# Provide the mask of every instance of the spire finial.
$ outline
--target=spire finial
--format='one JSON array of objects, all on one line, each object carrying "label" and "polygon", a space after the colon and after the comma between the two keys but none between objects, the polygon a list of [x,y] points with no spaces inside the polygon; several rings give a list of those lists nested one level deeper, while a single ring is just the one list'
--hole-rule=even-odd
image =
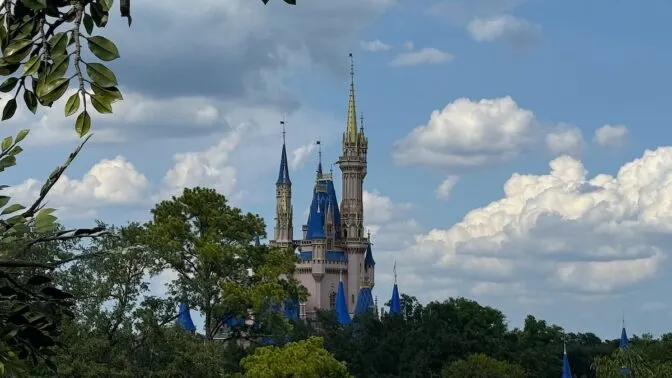
[{"label": "spire finial", "polygon": [[364,124],[364,119],[363,112],[360,112],[360,130],[363,131],[364,127],[363,128]]},{"label": "spire finial", "polygon": [[286,116],[283,116],[283,119],[280,123],[282,127],[282,131],[283,145],[285,144],[286,140]]},{"label": "spire finial", "polygon": [[354,86],[354,58],[352,53],[349,53],[350,63],[350,69],[351,85]]},{"label": "spire finial", "polygon": [[319,138],[316,142],[316,143],[318,146],[318,163],[320,167],[320,171],[321,170],[322,160],[322,152],[321,141]]},{"label": "spire finial", "polygon": [[342,282],[342,270],[339,270],[339,282]]},{"label": "spire finial", "polygon": [[344,135],[344,142],[352,144],[357,142],[357,136],[358,132],[357,127],[357,119],[355,97],[354,74],[354,61],[353,54],[351,53],[349,54],[350,62],[350,80],[351,78],[349,93],[346,131]]},{"label": "spire finial", "polygon": [[563,339],[563,351],[564,355],[567,355],[566,342],[567,341]]},{"label": "spire finial", "polygon": [[397,283],[397,277],[396,264],[396,260],[395,258],[393,268],[394,282],[395,286]]}]

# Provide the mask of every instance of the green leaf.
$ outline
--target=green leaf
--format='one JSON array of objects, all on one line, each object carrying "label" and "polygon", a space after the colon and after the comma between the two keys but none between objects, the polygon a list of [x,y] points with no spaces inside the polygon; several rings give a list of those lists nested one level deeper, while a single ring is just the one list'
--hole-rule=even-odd
[{"label": "green leaf", "polygon": [[110,8],[111,9],[113,2],[113,0],[98,0],[98,2],[103,10],[109,12]]},{"label": "green leaf", "polygon": [[23,150],[21,146],[15,145],[9,152],[10,154],[15,156],[22,152]]},{"label": "green leaf", "polygon": [[39,55],[35,55],[30,58],[24,65],[23,76],[31,76],[39,71],[40,63],[41,63]]},{"label": "green leaf", "polygon": [[108,12],[104,11],[98,3],[94,2],[90,4],[90,8],[92,20],[93,20],[96,26],[100,28],[105,27],[108,21]]},{"label": "green leaf", "polygon": [[90,116],[86,110],[84,110],[77,118],[76,120],[75,127],[76,132],[78,133],[80,137],[82,137],[87,134],[90,130],[91,124],[91,120]]},{"label": "green leaf", "polygon": [[94,26],[92,18],[89,14],[84,14],[83,19],[83,23],[87,34],[91,35],[93,31]]},{"label": "green leaf", "polygon": [[113,42],[106,38],[101,36],[94,36],[88,38],[88,46],[92,53],[98,58],[104,61],[111,61],[116,59],[120,57],[119,52],[117,48]]},{"label": "green leaf", "polygon": [[[32,40],[28,39],[17,39],[8,45],[3,51],[4,58],[7,60],[8,57],[18,54],[28,47],[32,45]],[[10,63],[18,63],[23,57],[17,61],[13,61]]]},{"label": "green leaf", "polygon": [[12,145],[13,143],[13,138],[10,136],[6,136],[2,141],[1,145],[0,145],[2,152],[4,152],[8,150]]},{"label": "green leaf", "polygon": [[70,59],[70,55],[63,55],[54,59],[54,63],[51,67],[50,72],[46,81],[50,81],[63,76],[67,71],[69,67]]},{"label": "green leaf", "polygon": [[105,88],[113,87],[117,85],[117,80],[114,72],[102,64],[98,63],[91,63],[86,65],[87,73],[93,82],[102,87]]},{"label": "green leaf", "polygon": [[96,95],[92,95],[94,96],[91,96],[91,102],[93,106],[99,113],[104,114],[108,114],[112,113],[112,109],[111,104],[105,97]]},{"label": "green leaf", "polygon": [[2,115],[2,121],[9,119],[13,117],[17,109],[17,103],[16,98],[11,98],[6,104],[3,110]]},{"label": "green leaf", "polygon": [[13,204],[3,209],[0,215],[4,215],[9,214],[25,209],[25,206],[18,204]]},{"label": "green leaf", "polygon": [[75,93],[69,97],[65,105],[65,116],[67,117],[75,113],[79,109],[80,103],[80,96],[79,92]]},{"label": "green leaf", "polygon": [[68,38],[66,32],[60,32],[55,34],[49,39],[48,43],[50,47],[51,51],[51,57],[67,54],[67,50]]},{"label": "green leaf", "polygon": [[42,86],[38,87],[38,92],[37,94],[40,99],[45,102],[52,103],[59,99],[66,91],[69,85],[70,79],[64,78],[58,78],[51,81]]},{"label": "green leaf", "polygon": [[28,109],[34,114],[36,113],[38,101],[36,96],[34,92],[31,91],[26,89],[23,94],[24,101]]},{"label": "green leaf", "polygon": [[35,228],[36,232],[41,233],[53,231],[56,228],[57,224],[56,225],[57,218],[49,213],[51,212],[42,210],[37,213],[35,220]]},{"label": "green leaf", "polygon": [[9,202],[10,198],[9,196],[0,196],[0,207],[3,207]]},{"label": "green leaf", "polygon": [[[47,283],[52,282],[52,279],[46,276],[42,275],[34,275],[28,280],[27,285],[35,286],[42,285]],[[39,217],[39,212],[38,215]]]},{"label": "green leaf", "polygon": [[121,93],[116,87],[104,88],[99,86],[95,84],[91,84],[91,88],[92,88],[94,93],[105,98],[112,104],[119,100],[124,100]]},{"label": "green leaf", "polygon": [[7,60],[3,60],[1,61],[0,62],[0,76],[7,76],[12,74],[17,71],[21,64],[17,63],[12,63],[5,61]]},{"label": "green leaf", "polygon": [[15,139],[16,143],[18,143],[22,141],[29,133],[29,129],[21,129],[17,134]]},{"label": "green leaf", "polygon": [[1,159],[0,160],[0,171],[4,171],[5,169],[13,166],[16,165],[16,157],[12,155],[8,155]]},{"label": "green leaf", "polygon": [[0,91],[5,93],[9,92],[14,89],[14,88],[18,82],[18,78],[14,77],[11,77],[7,79],[1,84],[0,85]]},{"label": "green leaf", "polygon": [[46,8],[46,0],[21,0],[22,3],[27,7],[33,10],[34,10],[38,11],[43,9]]},{"label": "green leaf", "polygon": [[8,33],[7,35],[7,30],[4,25],[0,25],[0,47],[1,47],[3,51],[4,49],[7,45],[7,39]]}]

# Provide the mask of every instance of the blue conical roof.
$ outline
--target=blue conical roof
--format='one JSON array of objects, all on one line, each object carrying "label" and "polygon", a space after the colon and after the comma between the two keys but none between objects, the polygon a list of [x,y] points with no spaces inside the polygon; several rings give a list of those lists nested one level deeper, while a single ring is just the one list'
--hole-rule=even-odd
[{"label": "blue conical roof", "polygon": [[354,313],[355,315],[360,314],[373,310],[375,307],[374,299],[373,298],[371,288],[364,287],[360,289],[357,299]]},{"label": "blue conical roof", "polygon": [[340,324],[345,325],[349,324],[351,320],[348,311],[343,282],[339,281],[337,292],[335,307],[337,318]]},{"label": "blue conical roof", "polygon": [[397,284],[395,283],[393,287],[392,297],[391,298],[390,305],[390,309],[389,313],[392,315],[397,315],[401,314],[400,299],[398,288]]},{"label": "blue conical roof", "polygon": [[573,378],[571,371],[571,369],[569,363],[567,352],[565,347],[563,355],[562,374],[561,378]]},{"label": "blue conical roof", "polygon": [[625,327],[622,327],[621,337],[620,338],[619,347],[622,349],[626,349],[628,346],[629,342],[627,334]]},{"label": "blue conical roof", "polygon": [[289,171],[287,158],[286,147],[284,143],[283,143],[281,155],[281,159],[278,178],[276,185],[287,184],[291,185],[291,181],[289,175]]},{"label": "blue conical roof", "polygon": [[365,269],[369,269],[367,268],[375,266],[375,260],[374,260],[371,248],[371,244],[369,241],[368,246],[365,255],[364,264],[365,262]]},{"label": "blue conical roof", "polygon": [[179,308],[179,314],[176,320],[177,324],[186,330],[192,332],[196,330],[195,326],[190,315],[190,310],[186,303],[180,303]]}]

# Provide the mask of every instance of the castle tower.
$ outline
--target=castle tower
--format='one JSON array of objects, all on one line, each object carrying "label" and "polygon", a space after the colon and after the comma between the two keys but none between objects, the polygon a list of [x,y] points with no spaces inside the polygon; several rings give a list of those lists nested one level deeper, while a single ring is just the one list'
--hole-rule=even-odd
[{"label": "castle tower", "polygon": [[289,175],[289,170],[287,158],[285,139],[286,132],[285,129],[285,121],[280,121],[283,128],[283,141],[278,178],[276,182],[276,212],[274,232],[274,240],[269,241],[271,246],[285,248],[294,248],[293,235],[293,210],[291,202],[292,192],[291,193],[292,185]]},{"label": "castle tower", "polygon": [[357,297],[364,268],[364,260],[369,241],[364,234],[363,203],[363,182],[367,172],[367,159],[368,141],[364,134],[363,126],[358,129],[357,120],[354,78],[354,64],[350,53],[351,63],[351,80],[349,94],[346,127],[342,141],[342,153],[338,162],[342,175],[342,199],[340,209],[341,220],[340,235],[348,261],[347,290],[347,301],[349,312],[354,313],[356,297]]}]

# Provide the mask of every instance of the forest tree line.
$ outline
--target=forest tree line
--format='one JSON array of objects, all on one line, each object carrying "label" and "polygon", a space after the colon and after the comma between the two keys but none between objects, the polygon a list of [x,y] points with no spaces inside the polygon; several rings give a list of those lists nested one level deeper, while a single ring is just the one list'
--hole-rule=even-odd
[{"label": "forest tree line", "polygon": [[[31,261],[47,264],[53,260],[76,259],[52,270],[37,269],[45,278],[45,283],[72,295],[72,305],[54,315],[58,330],[53,336],[55,344],[41,349],[35,359],[5,356],[5,369],[9,375],[39,377],[323,377],[557,377],[561,375],[563,347],[566,343],[572,372],[577,377],[595,377],[601,367],[600,377],[608,377],[612,366],[627,364],[641,373],[636,376],[671,377],[672,333],[655,340],[649,335],[631,338],[628,351],[618,350],[619,340],[602,340],[593,333],[565,333],[562,328],[528,315],[522,329],[508,329],[503,312],[462,297],[422,304],[413,296],[401,294],[402,315],[362,315],[347,326],[340,325],[333,311],[321,311],[315,324],[288,319],[270,303],[282,303],[286,299],[305,300],[306,290],[290,277],[297,258],[293,251],[272,248],[254,241],[265,238],[265,222],[258,216],[229,205],[225,197],[210,188],[185,189],[181,195],[159,203],[151,210],[152,221],[121,226],[97,224],[106,231],[90,240],[60,240],[38,244],[28,250]],[[204,317],[204,328],[191,333],[176,324],[179,303],[188,303],[194,315],[199,312]],[[253,313],[257,324],[238,326],[225,340],[215,337],[222,326],[220,319],[232,314],[243,317]],[[153,296],[149,281],[160,276],[167,285],[166,295]],[[17,268],[12,272],[19,277],[31,277],[36,268]]]}]

